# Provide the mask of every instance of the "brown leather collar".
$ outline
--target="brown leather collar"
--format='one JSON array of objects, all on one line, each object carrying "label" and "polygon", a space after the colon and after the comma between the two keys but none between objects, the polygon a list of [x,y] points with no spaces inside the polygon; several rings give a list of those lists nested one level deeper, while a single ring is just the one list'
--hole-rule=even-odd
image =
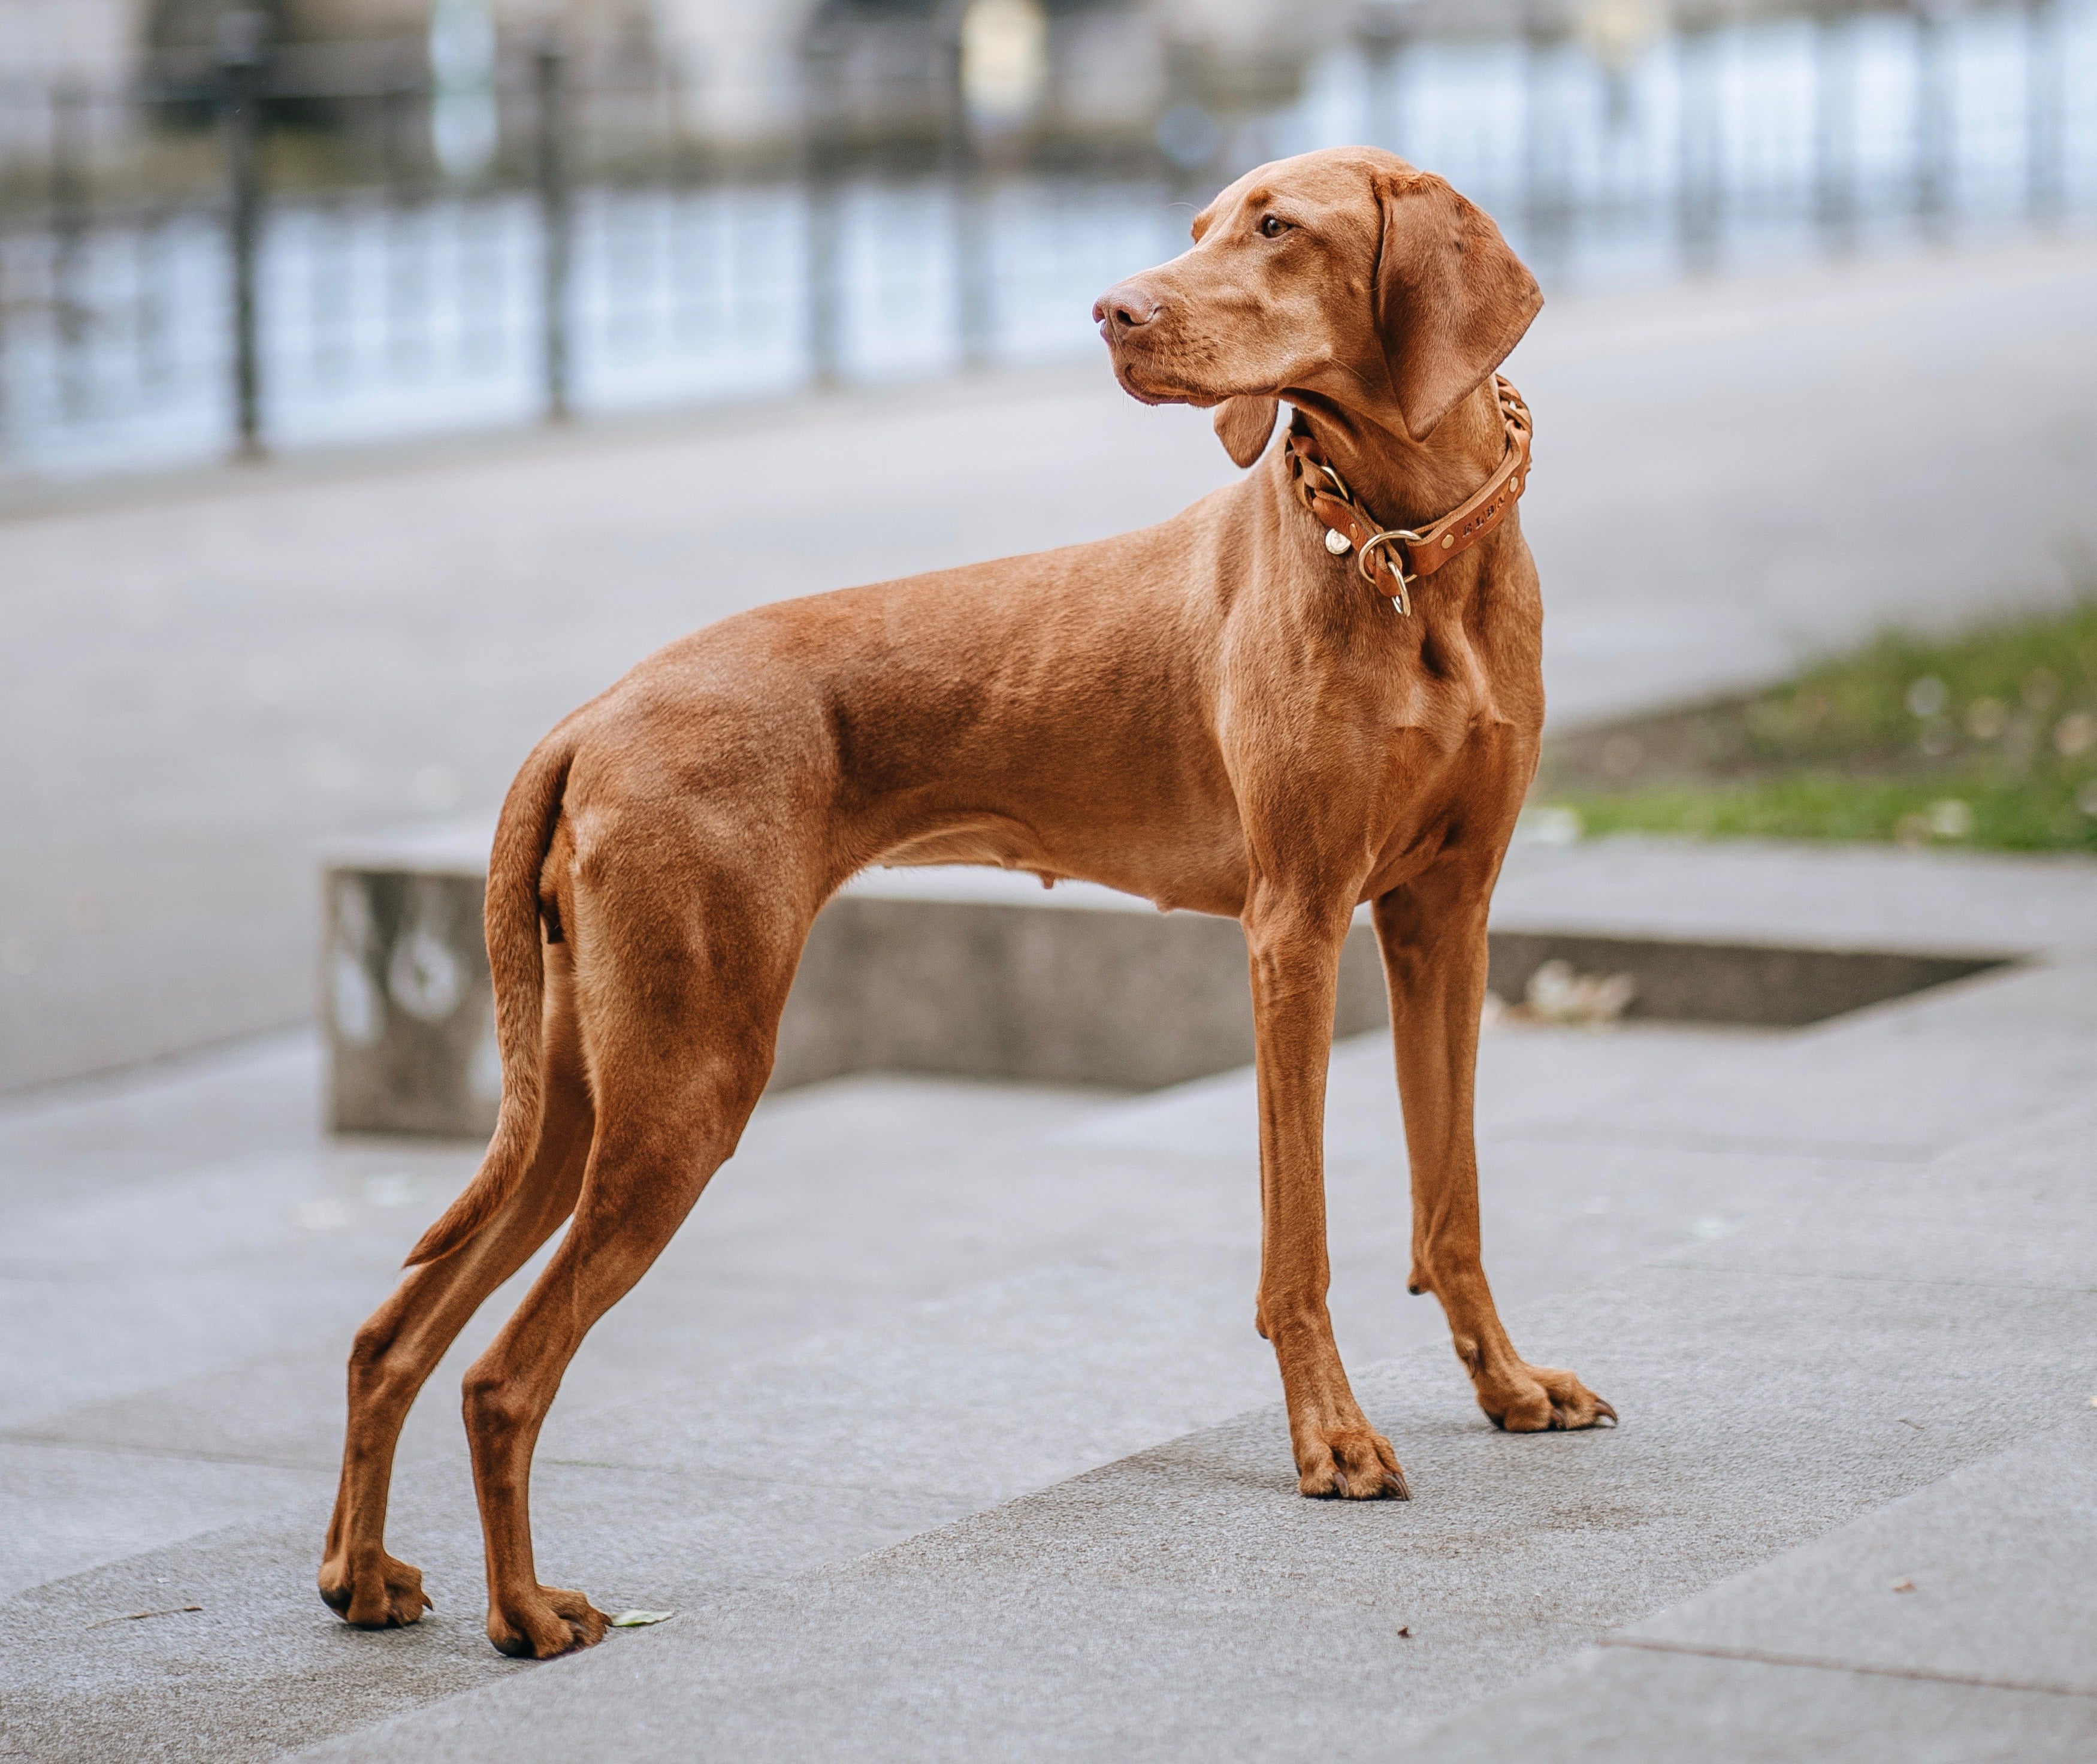
[{"label": "brown leather collar", "polygon": [[[1526,488],[1530,466],[1531,419],[1526,405],[1508,380],[1495,374],[1494,385],[1506,428],[1503,460],[1484,486],[1454,510],[1421,529],[1383,529],[1367,511],[1311,436],[1294,422],[1287,442],[1288,464],[1297,495],[1327,529],[1326,549],[1337,557],[1354,552],[1362,576],[1379,594],[1389,594],[1399,614],[1410,614],[1409,586],[1490,534],[1499,525]],[[1390,586],[1379,577],[1379,570],[1388,570]]]}]

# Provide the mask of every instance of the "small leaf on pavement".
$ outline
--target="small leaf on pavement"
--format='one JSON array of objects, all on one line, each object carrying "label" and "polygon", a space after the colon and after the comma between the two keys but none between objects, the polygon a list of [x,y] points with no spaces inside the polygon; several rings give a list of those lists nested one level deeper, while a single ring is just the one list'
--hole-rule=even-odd
[{"label": "small leaf on pavement", "polygon": [[665,1622],[676,1615],[675,1610],[655,1611],[633,1609],[623,1612],[611,1619],[611,1626],[616,1627],[637,1627],[650,1626]]}]

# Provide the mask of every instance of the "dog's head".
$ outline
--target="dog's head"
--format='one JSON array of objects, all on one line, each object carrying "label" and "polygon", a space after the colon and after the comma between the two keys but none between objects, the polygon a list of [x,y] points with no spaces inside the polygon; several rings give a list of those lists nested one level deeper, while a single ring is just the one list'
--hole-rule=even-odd
[{"label": "dog's head", "polygon": [[1420,442],[1504,359],[1543,304],[1538,285],[1486,215],[1439,178],[1377,149],[1355,148],[1314,152],[1256,168],[1223,191],[1193,222],[1193,247],[1175,260],[1117,284],[1093,308],[1122,386],[1141,401],[1216,407],[1215,430],[1239,465],[1255,461],[1271,436],[1279,400],[1300,394],[1358,412]]}]

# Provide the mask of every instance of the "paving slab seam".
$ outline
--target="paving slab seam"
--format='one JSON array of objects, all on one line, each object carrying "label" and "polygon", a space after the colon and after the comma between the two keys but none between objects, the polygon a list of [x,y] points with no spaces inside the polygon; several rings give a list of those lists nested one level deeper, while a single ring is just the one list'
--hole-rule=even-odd
[{"label": "paving slab seam", "polygon": [[249,1056],[269,1057],[316,1037],[316,1021],[309,1012],[209,1039],[177,1049],[24,1084],[0,1086],[0,1127],[107,1104],[134,1101],[139,1092],[179,1085],[199,1075],[215,1075],[223,1062]]},{"label": "paving slab seam", "polygon": [[[777,1475],[740,1473],[710,1466],[694,1468],[689,1464],[659,1464],[602,1460],[586,1460],[540,1455],[534,1463],[562,1469],[601,1471],[624,1477],[648,1477],[675,1482],[700,1489],[764,1489],[777,1484]],[[885,1482],[829,1475],[823,1486],[837,1493],[883,1495],[952,1496],[955,1491],[934,1482],[895,1478]],[[1053,1488],[1070,1477],[1058,1477],[1038,1486],[996,1496],[986,1507],[968,1509],[964,1517]],[[906,1542],[954,1521],[952,1516],[934,1521],[897,1543]],[[1070,1473],[1072,1477],[1089,1473],[1120,1460],[1112,1459]]]},{"label": "paving slab seam", "polygon": [[1748,1136],[1704,1135],[1666,1129],[1643,1131],[1610,1128],[1583,1130],[1572,1124],[1543,1123],[1505,1129],[1480,1136],[1482,1143],[1510,1145],[1530,1143],[1620,1145],[1630,1148],[1828,1158],[1856,1162],[1925,1167],[1950,1145],[1930,1151],[1909,1147],[1815,1140],[1796,1140]]},{"label": "paving slab seam", "polygon": [[[1958,1289],[2015,1290],[2082,1296],[2097,1293],[2097,1285],[2035,1281],[1961,1279],[1922,1275],[1872,1273],[1839,1270],[1753,1270],[1756,1280],[1837,1280]],[[1661,1256],[1636,1266],[1691,1273],[1742,1273],[1749,1271],[1714,1266],[1710,1263]]]},{"label": "paving slab seam", "polygon": [[0,1431],[0,1445],[26,1447],[90,1454],[112,1458],[134,1458],[305,1471],[334,1472],[339,1467],[335,1460],[302,1459],[236,1453],[218,1453],[139,1443],[110,1443],[48,1434]]},{"label": "paving slab seam", "polygon": [[1817,1657],[1626,1637],[1604,1636],[1596,1644],[1598,1648],[1694,1657],[1783,1668],[1818,1670],[1947,1684],[1998,1691],[2097,1699],[2097,1686],[2074,1686],[2036,1680],[2020,1680],[1821,1658]]}]

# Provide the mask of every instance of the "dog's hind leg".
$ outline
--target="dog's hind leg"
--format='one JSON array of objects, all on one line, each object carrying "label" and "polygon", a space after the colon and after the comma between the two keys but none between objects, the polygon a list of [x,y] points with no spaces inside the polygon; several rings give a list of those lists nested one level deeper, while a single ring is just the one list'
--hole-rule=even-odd
[{"label": "dog's hind leg", "polygon": [[462,1246],[439,1260],[414,1267],[355,1337],[348,1368],[348,1409],[342,1477],[317,1582],[324,1602],[357,1627],[381,1628],[414,1622],[430,1602],[422,1591],[419,1571],[386,1552],[383,1535],[393,1456],[399,1434],[416,1394],[455,1337],[489,1293],[520,1267],[572,1211],[592,1138],[593,1112],[576,1031],[572,974],[566,944],[545,950],[543,1113],[536,1150],[525,1176],[493,1219]]},{"label": "dog's hind leg", "polygon": [[580,887],[576,934],[583,1032],[598,1104],[594,1142],[568,1232],[517,1311],[464,1377],[464,1411],[487,1551],[489,1639],[506,1655],[544,1658],[599,1641],[607,1622],[582,1593],[541,1585],[536,1578],[529,1516],[529,1478],[535,1442],[568,1365],[590,1328],[649,1269],[735,1144],[770,1074],[778,1022],[808,921],[781,900],[777,873],[728,873],[686,857],[650,874],[637,837],[622,850],[616,880]]}]

